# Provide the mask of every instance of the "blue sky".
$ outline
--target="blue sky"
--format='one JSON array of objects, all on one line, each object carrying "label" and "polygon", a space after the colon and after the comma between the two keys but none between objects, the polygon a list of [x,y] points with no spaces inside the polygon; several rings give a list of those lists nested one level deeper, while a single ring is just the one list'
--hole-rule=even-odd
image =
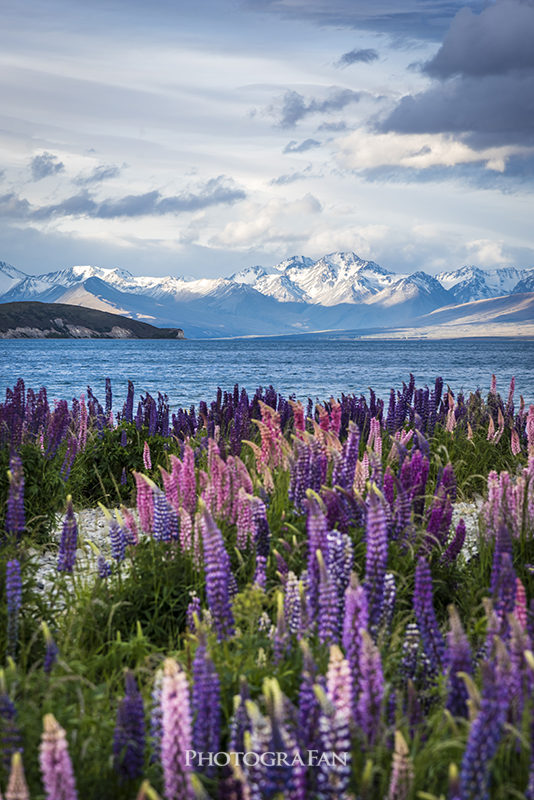
[{"label": "blue sky", "polygon": [[120,266],[138,274],[224,275],[249,264],[273,264],[294,253],[315,257],[337,250],[352,250],[397,271],[454,269],[463,264],[533,266],[534,100],[534,0],[457,1],[427,0],[216,0],[157,2],[23,0],[4,4],[0,38],[0,258],[32,274],[78,263]]}]

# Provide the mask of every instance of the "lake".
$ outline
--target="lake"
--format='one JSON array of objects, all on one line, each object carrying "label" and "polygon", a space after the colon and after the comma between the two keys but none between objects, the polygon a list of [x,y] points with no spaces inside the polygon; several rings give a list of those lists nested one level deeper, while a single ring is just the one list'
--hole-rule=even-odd
[{"label": "lake", "polygon": [[250,391],[271,384],[285,396],[294,394],[299,398],[325,399],[345,393],[367,393],[369,385],[381,396],[387,396],[390,387],[399,388],[412,371],[419,387],[432,382],[438,374],[454,391],[481,388],[486,394],[493,371],[497,375],[499,391],[505,394],[511,377],[515,375],[517,389],[528,402],[534,402],[534,341],[499,340],[401,341],[245,339],[211,341],[97,340],[0,340],[0,396],[22,376],[28,388],[47,386],[50,399],[78,397],[90,385],[98,398],[104,401],[104,378],[112,378],[115,408],[121,408],[125,397],[128,379],[133,380],[137,392],[167,392],[172,409],[213,399],[217,388],[231,389],[236,382]]}]

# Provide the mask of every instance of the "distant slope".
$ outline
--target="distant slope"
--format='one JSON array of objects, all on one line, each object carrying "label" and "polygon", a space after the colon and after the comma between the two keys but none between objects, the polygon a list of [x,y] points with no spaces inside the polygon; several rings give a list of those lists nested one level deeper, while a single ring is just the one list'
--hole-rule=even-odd
[{"label": "distant slope", "polygon": [[45,303],[30,301],[0,304],[0,338],[83,338],[184,339],[184,334],[182,328],[159,328],[140,321],[90,308],[59,303]]}]

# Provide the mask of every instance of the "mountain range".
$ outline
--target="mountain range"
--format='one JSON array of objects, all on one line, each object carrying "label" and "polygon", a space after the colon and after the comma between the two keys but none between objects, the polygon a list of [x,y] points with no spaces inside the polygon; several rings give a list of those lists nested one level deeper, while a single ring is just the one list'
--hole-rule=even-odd
[{"label": "mountain range", "polygon": [[448,319],[464,304],[534,292],[534,269],[504,268],[487,271],[471,265],[432,276],[421,270],[410,274],[393,273],[372,261],[362,259],[352,252],[335,252],[316,260],[297,255],[270,267],[250,266],[225,278],[147,277],[135,276],[123,269],[92,266],[77,266],[37,275],[28,275],[4,262],[0,262],[0,303],[34,301],[82,306],[122,315],[161,327],[181,327],[189,338],[270,335],[317,331],[385,328],[412,325],[439,309],[448,310]]}]

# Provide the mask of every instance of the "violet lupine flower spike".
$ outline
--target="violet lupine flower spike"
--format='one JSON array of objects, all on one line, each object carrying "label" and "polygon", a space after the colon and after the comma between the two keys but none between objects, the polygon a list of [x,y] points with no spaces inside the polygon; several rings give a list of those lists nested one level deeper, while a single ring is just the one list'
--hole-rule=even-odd
[{"label": "violet lupine flower spike", "polygon": [[18,641],[18,626],[20,609],[22,601],[22,585],[19,560],[15,559],[6,563],[6,588],[7,610],[8,621],[7,622],[7,655],[15,658],[16,656]]},{"label": "violet lupine flower spike", "polygon": [[190,800],[193,796],[191,783],[190,770],[186,761],[186,752],[192,749],[191,720],[189,689],[186,675],[174,659],[169,658],[164,661],[164,669],[161,698],[162,717],[161,760],[163,771],[165,800]]},{"label": "violet lupine flower spike", "polygon": [[345,612],[344,616],[342,642],[346,657],[350,666],[352,682],[352,712],[355,718],[357,717],[357,705],[361,687],[360,657],[362,646],[362,630],[366,630],[368,626],[368,609],[367,596],[363,587],[358,583],[357,576],[353,573],[350,584],[345,593]]},{"label": "violet lupine flower spike", "polygon": [[467,717],[468,710],[467,705],[467,699],[468,695],[465,683],[460,673],[472,674],[473,670],[471,651],[469,642],[461,624],[458,613],[452,605],[449,609],[450,621],[450,630],[447,637],[447,647],[445,657],[445,662],[447,670],[447,682],[448,686],[447,709],[455,716]]},{"label": "violet lupine flower spike", "polygon": [[429,565],[424,558],[420,557],[416,568],[414,593],[413,602],[416,619],[425,651],[434,672],[440,672],[442,668],[445,649],[444,641],[439,628],[433,605],[433,595],[432,580]]},{"label": "violet lupine flower spike", "polygon": [[360,652],[360,671],[361,689],[357,704],[358,720],[368,744],[372,746],[376,741],[380,732],[380,722],[384,692],[384,680],[380,653],[367,631],[361,630],[362,646]]},{"label": "violet lupine flower spike", "polygon": [[460,769],[460,800],[489,800],[489,788],[491,763],[496,753],[503,734],[509,702],[507,674],[509,670],[506,653],[502,644],[498,642],[496,657],[489,662],[485,662],[482,666],[483,681],[480,711],[471,725],[467,744]]},{"label": "violet lupine flower spike", "polygon": [[230,560],[224,544],[222,535],[205,506],[202,511],[201,522],[202,539],[204,552],[204,565],[206,581],[206,592],[208,603],[213,619],[219,641],[234,635],[234,622],[230,600],[230,591],[231,573]]},{"label": "violet lupine flower spike", "polygon": [[376,488],[373,484],[369,493],[366,526],[366,564],[364,584],[368,599],[369,613],[369,626],[372,633],[376,635],[382,614],[384,598],[384,587],[387,559],[387,523],[385,509]]},{"label": "violet lupine flower spike", "polygon": [[46,800],[77,800],[77,794],[74,774],[68,748],[65,730],[61,727],[52,714],[46,714],[43,720],[43,731],[40,748],[39,759],[43,785],[45,790]]},{"label": "violet lupine flower spike", "polygon": [[351,701],[352,691],[350,666],[337,645],[332,645],[327,676],[326,697],[319,687],[315,687],[323,709],[319,723],[319,727],[323,752],[346,754],[346,763],[337,765],[321,764],[317,775],[318,795],[323,800],[334,800],[338,798],[345,800],[350,776],[350,740],[349,727],[351,715]]},{"label": "violet lupine flower spike", "polygon": [[[192,740],[193,749],[198,752],[217,753],[220,748],[221,709],[220,702],[220,687],[218,675],[208,650],[205,635],[201,632],[193,664],[193,683],[192,706],[196,713],[193,725]],[[214,766],[206,768],[206,774],[214,778]]]},{"label": "violet lupine flower spike", "polygon": [[6,531],[10,534],[15,536],[18,540],[26,527],[24,504],[24,476],[21,458],[17,454],[10,457],[10,469],[8,472],[9,486],[8,491],[7,508],[5,522]]},{"label": "violet lupine flower spike", "polygon": [[125,695],[121,700],[118,707],[113,742],[114,768],[121,780],[138,779],[143,776],[144,755],[145,747],[145,725],[143,700],[138,688],[136,680],[132,672],[128,670],[125,676]]},{"label": "violet lupine flower spike", "polygon": [[77,541],[78,531],[76,518],[74,514],[72,502],[72,498],[69,494],[67,501],[66,515],[64,519],[59,549],[58,562],[57,567],[58,571],[73,572],[76,555]]}]

